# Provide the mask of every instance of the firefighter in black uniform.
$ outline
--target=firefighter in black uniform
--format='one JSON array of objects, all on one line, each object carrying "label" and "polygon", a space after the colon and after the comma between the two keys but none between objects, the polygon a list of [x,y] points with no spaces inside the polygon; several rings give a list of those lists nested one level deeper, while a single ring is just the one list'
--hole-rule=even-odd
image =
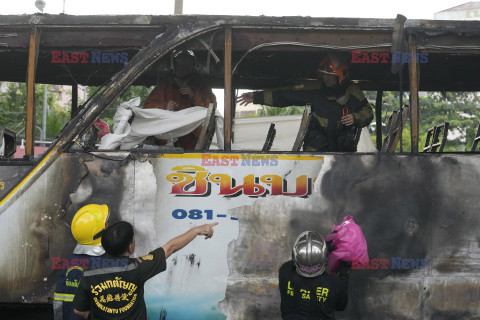
[{"label": "firefighter in black uniform", "polygon": [[283,89],[248,92],[241,95],[237,100],[241,105],[252,103],[277,107],[300,106],[311,103],[313,116],[306,134],[303,147],[304,151],[337,152],[355,152],[357,147],[355,138],[357,131],[368,125],[373,120],[373,111],[362,91],[350,80],[347,66],[337,56],[327,55],[316,67],[317,76],[322,80],[314,83],[303,84]]},{"label": "firefighter in black uniform", "polygon": [[64,268],[62,272],[54,292],[54,299],[53,304],[55,320],[80,320],[81,318],[75,314],[72,302],[81,278],[86,268],[90,265],[92,260],[103,256],[105,252],[101,245],[101,233],[108,224],[109,210],[107,205],[92,204],[88,204],[77,211],[72,221],[71,226],[72,234],[77,242],[78,242],[72,254],[67,261],[67,263],[60,263],[54,268]]},{"label": "firefighter in black uniform", "polygon": [[307,231],[300,234],[297,238],[293,248],[292,259],[282,265],[279,271],[279,286],[281,297],[281,315],[283,320],[312,320],[335,319],[335,311],[341,311],[345,310],[348,300],[348,276],[350,268],[348,264],[342,263],[338,277],[325,272],[328,252],[326,243],[321,235],[313,231]]},{"label": "firefighter in black uniform", "polygon": [[97,263],[100,268],[90,268],[85,272],[80,282],[73,301],[74,312],[85,319],[116,319],[143,320],[147,319],[147,312],[144,297],[144,285],[147,280],[166,270],[166,259],[171,255],[184,247],[199,235],[204,235],[206,239],[211,238],[213,234],[213,227],[219,223],[206,224],[195,227],[183,234],[174,238],[165,244],[146,255],[136,259],[130,258],[135,249],[135,243],[133,226],[129,222],[121,221],[107,228],[102,234],[102,245],[107,253]]}]

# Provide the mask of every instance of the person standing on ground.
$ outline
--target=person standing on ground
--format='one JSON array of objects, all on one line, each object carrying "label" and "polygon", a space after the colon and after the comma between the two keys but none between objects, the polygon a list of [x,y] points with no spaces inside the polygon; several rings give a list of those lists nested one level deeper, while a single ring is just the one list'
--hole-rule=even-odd
[{"label": "person standing on ground", "polygon": [[105,254],[105,250],[101,247],[101,233],[108,224],[109,210],[107,205],[89,204],[78,210],[73,219],[71,225],[72,234],[76,241],[78,242],[72,254],[68,260],[68,268],[63,270],[54,292],[54,299],[53,304],[55,320],[80,320],[81,318],[74,313],[72,302],[81,278],[85,270],[84,268],[91,264],[91,260]]},{"label": "person standing on ground", "polygon": [[146,281],[161,272],[166,271],[166,259],[174,253],[183,248],[199,235],[204,235],[206,240],[211,238],[214,232],[213,228],[218,222],[195,227],[183,234],[172,239],[165,244],[146,255],[136,259],[130,258],[135,249],[134,228],[129,222],[121,221],[107,228],[102,235],[102,245],[107,253],[102,260],[102,268],[85,272],[81,280],[73,302],[75,313],[86,319],[116,319],[143,320],[147,318],[147,312],[144,297],[144,285]]},{"label": "person standing on ground", "polygon": [[343,262],[338,276],[329,274],[325,271],[326,267],[328,252],[328,247],[321,235],[314,231],[307,231],[300,234],[297,238],[293,247],[292,255],[292,259],[282,265],[279,271],[279,287],[281,298],[281,315],[283,320],[312,320],[335,319],[335,311],[344,311],[348,302],[348,281],[350,266]]}]

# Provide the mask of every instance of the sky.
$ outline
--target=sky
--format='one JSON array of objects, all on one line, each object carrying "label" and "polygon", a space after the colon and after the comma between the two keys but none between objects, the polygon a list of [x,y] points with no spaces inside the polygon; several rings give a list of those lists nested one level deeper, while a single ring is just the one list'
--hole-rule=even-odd
[{"label": "sky", "polygon": [[[468,0],[441,0],[431,1],[409,0],[396,1],[380,0],[336,0],[332,1],[318,0],[277,1],[269,0],[243,0],[239,1],[225,0],[183,0],[183,14],[241,15],[294,16],[331,17],[395,18],[397,12],[411,19],[434,19],[432,14],[470,1]],[[173,14],[175,0],[65,0],[65,13],[73,15],[135,14],[164,15]],[[34,4],[36,0],[0,0],[1,6],[0,14],[31,14],[39,11]],[[47,3],[43,13],[55,14],[62,13],[64,0],[43,0]]]}]

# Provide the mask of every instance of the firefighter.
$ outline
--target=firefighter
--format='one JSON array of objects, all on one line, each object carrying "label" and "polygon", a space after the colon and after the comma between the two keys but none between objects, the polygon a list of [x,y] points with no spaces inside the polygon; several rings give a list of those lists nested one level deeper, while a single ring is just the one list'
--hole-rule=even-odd
[{"label": "firefighter", "polygon": [[[155,108],[173,111],[181,110],[195,106],[199,106],[208,108],[211,103],[215,103],[216,99],[211,89],[201,83],[195,68],[196,64],[196,57],[192,50],[182,50],[180,51],[173,51],[171,59],[171,64],[172,74],[152,91],[144,103],[143,108]],[[187,150],[194,150],[201,129],[199,128],[185,136],[179,138],[179,146]],[[164,145],[167,142],[161,139],[158,144]]]},{"label": "firefighter", "polygon": [[349,72],[346,64],[337,55],[327,55],[315,66],[315,72],[320,81],[313,83],[296,85],[285,89],[269,90],[254,92],[248,92],[241,95],[237,100],[241,105],[252,103],[276,107],[299,106],[311,103],[313,116],[310,122],[304,141],[303,150],[308,151],[331,152],[355,152],[357,148],[356,134],[358,130],[368,125],[373,119],[373,110],[363,93],[355,84],[350,81]]},{"label": "firefighter", "polygon": [[341,311],[345,310],[348,300],[348,279],[350,267],[347,263],[342,263],[338,277],[325,272],[328,253],[328,247],[321,235],[313,231],[307,231],[300,234],[297,238],[293,247],[292,255],[292,259],[282,265],[279,271],[279,287],[281,298],[281,315],[283,320],[330,319],[335,319],[335,311]]},{"label": "firefighter", "polygon": [[104,255],[105,251],[101,245],[101,232],[105,229],[108,224],[109,210],[107,205],[89,204],[78,210],[73,219],[71,225],[71,231],[74,238],[78,242],[72,254],[69,258],[67,263],[62,263],[61,266],[66,266],[61,275],[54,292],[54,301],[53,303],[55,320],[77,320],[82,319],[74,313],[72,302],[80,280],[87,266],[91,263],[91,259],[97,257]]},{"label": "firefighter", "polygon": [[139,258],[129,258],[135,250],[135,243],[133,226],[129,222],[121,221],[107,228],[102,235],[102,244],[107,253],[102,259],[102,268],[85,272],[74,298],[73,304],[76,313],[86,319],[89,315],[91,319],[128,319],[135,320],[148,318],[144,298],[144,285],[146,281],[161,272],[166,271],[166,259],[174,253],[184,247],[199,235],[204,235],[206,240],[213,236],[213,228],[219,222],[194,227],[185,233],[170,240],[166,244]]}]

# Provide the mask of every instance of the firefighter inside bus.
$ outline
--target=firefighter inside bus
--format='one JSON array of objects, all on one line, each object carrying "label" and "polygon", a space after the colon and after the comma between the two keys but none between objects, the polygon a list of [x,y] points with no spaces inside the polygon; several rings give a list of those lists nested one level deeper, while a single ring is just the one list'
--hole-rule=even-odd
[{"label": "firefighter inside bus", "polygon": [[[192,50],[182,50],[180,51],[173,51],[171,58],[171,65],[172,73],[166,80],[158,84],[145,101],[143,108],[155,108],[172,111],[177,111],[196,106],[208,108],[211,103],[215,103],[216,99],[210,87],[203,85],[196,70],[196,57]],[[194,131],[180,138],[175,142],[175,146],[182,147],[186,150],[194,150],[201,128],[196,128]],[[165,145],[168,141],[156,139],[156,143],[160,145]]]},{"label": "firefighter inside bus", "polygon": [[372,107],[367,100],[362,92],[350,79],[348,67],[339,55],[328,54],[316,64],[315,71],[319,81],[312,83],[301,84],[285,89],[257,91],[244,93],[236,100],[242,106],[252,103],[277,107],[299,106],[311,103],[313,116],[306,133],[303,146],[303,151],[336,152],[356,152],[358,143],[357,134],[372,121],[373,117]]}]

